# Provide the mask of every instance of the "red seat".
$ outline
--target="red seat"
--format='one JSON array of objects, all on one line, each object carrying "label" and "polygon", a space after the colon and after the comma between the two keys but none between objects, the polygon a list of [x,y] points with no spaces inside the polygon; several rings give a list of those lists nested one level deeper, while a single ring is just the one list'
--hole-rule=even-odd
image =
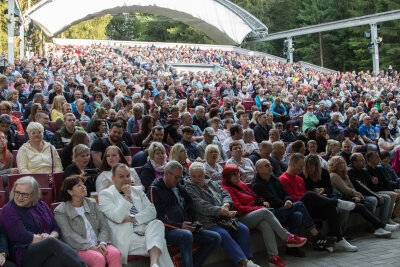
[{"label": "red seat", "polygon": [[56,203],[51,203],[50,206],[49,206],[54,216],[54,210],[63,202],[54,202]]},{"label": "red seat", "polygon": [[12,115],[18,118],[19,119],[21,119],[22,115],[22,113],[18,111],[14,111],[13,110]]},{"label": "red seat", "polygon": [[54,199],[55,201],[59,201],[60,195],[60,191],[63,180],[63,172],[58,172],[53,174],[54,185],[54,189],[53,193]]},{"label": "red seat", "polygon": [[88,121],[84,121],[80,122],[80,123],[83,128],[87,128],[86,127],[88,123]]},{"label": "red seat", "polygon": [[29,174],[11,174],[7,176],[7,181],[9,190],[11,190],[14,184],[19,178],[27,176],[31,176],[35,178],[41,188],[50,188],[49,181],[49,175],[45,173],[33,173]]},{"label": "red seat", "polygon": [[50,207],[51,203],[52,205],[53,199],[53,192],[51,188],[40,188],[41,194],[41,200],[44,202]]},{"label": "red seat", "polygon": [[245,109],[245,112],[250,112],[253,105],[254,107],[255,103],[253,102],[242,102],[243,105]]},{"label": "red seat", "polygon": [[139,145],[137,143],[138,133],[133,133],[132,136],[133,142],[135,145]]},{"label": "red seat", "polygon": [[134,255],[128,255],[128,259],[127,260],[128,262],[137,260],[143,258],[144,258],[144,256]]},{"label": "red seat", "polygon": [[17,168],[17,158],[18,150],[14,150],[12,151],[13,157],[13,167],[16,168]]},{"label": "red seat", "polygon": [[142,167],[134,167],[135,170],[137,174],[139,174]]},{"label": "red seat", "polygon": [[54,133],[56,132],[56,122],[50,121],[49,124],[50,131]]},{"label": "red seat", "polygon": [[24,134],[18,134],[19,140],[21,145],[25,143],[24,140],[24,136],[25,138]]},{"label": "red seat", "polygon": [[6,192],[4,191],[0,191],[0,208],[4,206],[6,203]]},{"label": "red seat", "polygon": [[57,152],[59,156],[61,156],[62,150],[63,149],[56,149]]},{"label": "red seat", "polygon": [[131,153],[131,157],[135,155],[137,153],[143,150],[142,149],[141,147],[129,147],[130,153]]}]

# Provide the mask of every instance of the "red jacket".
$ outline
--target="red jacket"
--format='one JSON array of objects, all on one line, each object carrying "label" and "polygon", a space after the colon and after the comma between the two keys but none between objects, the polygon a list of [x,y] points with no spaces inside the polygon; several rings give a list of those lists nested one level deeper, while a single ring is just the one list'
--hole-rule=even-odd
[{"label": "red jacket", "polygon": [[257,198],[258,199],[264,201],[262,198],[257,197],[257,195],[245,184],[241,182],[239,182],[238,186],[222,184],[222,188],[228,191],[230,195],[233,202],[233,206],[234,208],[237,212],[237,217],[244,215],[253,211],[256,210],[263,208],[262,206],[255,206],[255,202]]},{"label": "red jacket", "polygon": [[287,192],[288,192],[293,199],[295,201],[299,201],[300,199],[306,191],[305,183],[303,179],[299,176],[298,175],[294,176],[291,175],[286,172],[284,172],[279,178]]}]

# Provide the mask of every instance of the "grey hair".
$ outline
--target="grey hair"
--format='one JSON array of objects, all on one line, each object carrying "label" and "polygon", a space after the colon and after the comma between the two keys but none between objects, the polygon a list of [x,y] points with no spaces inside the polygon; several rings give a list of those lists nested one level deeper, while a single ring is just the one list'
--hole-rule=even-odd
[{"label": "grey hair", "polygon": [[135,104],[134,104],[132,109],[139,108],[142,112],[143,114],[144,110],[144,107],[142,103],[137,103]]},{"label": "grey hair", "polygon": [[205,170],[204,169],[204,164],[200,162],[194,162],[190,165],[189,169],[189,173],[193,171],[199,170],[203,171],[203,174]]},{"label": "grey hair", "polygon": [[165,154],[165,149],[162,143],[158,142],[153,142],[150,146],[148,150],[148,155],[149,159],[154,160],[154,156],[155,152],[160,150],[164,152]]},{"label": "grey hair", "polygon": [[164,169],[164,172],[168,172],[170,173],[173,171],[171,170],[178,169],[183,170],[183,169],[182,165],[178,162],[174,160],[170,161],[166,164],[166,165]]},{"label": "grey hair", "polygon": [[14,199],[16,186],[22,184],[30,184],[32,189],[32,193],[31,191],[32,197],[32,206],[36,205],[40,199],[41,195],[41,190],[40,192],[39,186],[36,180],[31,176],[25,176],[20,178],[14,183],[14,184],[10,192],[10,200],[13,199]]},{"label": "grey hair", "polygon": [[6,114],[2,114],[1,116],[0,114],[0,123],[2,123],[11,124],[12,122],[10,115]]},{"label": "grey hair", "polygon": [[358,123],[358,121],[357,117],[353,116],[348,120],[351,121],[357,121]]},{"label": "grey hair", "polygon": [[33,130],[38,130],[42,132],[42,133],[44,132],[44,128],[42,124],[37,122],[30,122],[27,127],[26,130],[28,133],[32,131]]},{"label": "grey hair", "polygon": [[15,89],[10,89],[12,90],[9,90],[6,96],[6,99],[9,101],[11,101],[12,96],[15,94],[17,94],[18,96],[19,92]]},{"label": "grey hair", "polygon": [[340,117],[340,113],[338,112],[334,112],[331,114],[331,118],[335,117],[336,116]]},{"label": "grey hair", "polygon": [[217,145],[213,145],[211,144],[207,146],[205,150],[204,157],[205,160],[207,161],[208,154],[213,150],[217,151],[218,153],[217,162],[220,158],[220,153]]},{"label": "grey hair", "polygon": [[135,101],[136,99],[140,99],[141,97],[140,93],[136,93],[132,96],[132,100]]},{"label": "grey hair", "polygon": [[83,144],[80,144],[76,145],[73,149],[73,156],[72,158],[75,163],[76,158],[83,153],[88,152],[90,153],[90,148],[87,146]]},{"label": "grey hair", "polygon": [[43,93],[36,93],[33,98],[34,101],[36,101],[40,99],[40,98],[45,96],[44,95]]},{"label": "grey hair", "polygon": [[79,104],[85,103],[85,100],[81,99],[77,99],[75,102],[76,105],[81,105]]},{"label": "grey hair", "polygon": [[196,106],[195,111],[196,112],[202,110],[204,111],[205,110],[204,107],[199,105],[200,106]]}]

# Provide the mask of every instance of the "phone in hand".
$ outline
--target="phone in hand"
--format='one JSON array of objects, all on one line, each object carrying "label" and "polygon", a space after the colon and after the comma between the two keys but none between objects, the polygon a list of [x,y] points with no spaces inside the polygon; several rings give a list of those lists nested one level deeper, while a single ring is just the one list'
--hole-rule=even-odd
[{"label": "phone in hand", "polygon": [[194,224],[194,223],[190,225],[193,227],[195,227],[195,230],[198,231],[203,227],[203,224],[198,223],[200,224]]}]

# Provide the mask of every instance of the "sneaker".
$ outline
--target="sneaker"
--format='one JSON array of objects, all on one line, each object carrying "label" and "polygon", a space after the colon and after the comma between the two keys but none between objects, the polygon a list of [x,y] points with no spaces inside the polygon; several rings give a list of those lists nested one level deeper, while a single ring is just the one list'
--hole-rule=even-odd
[{"label": "sneaker", "polygon": [[287,247],[291,248],[292,247],[300,247],[304,245],[307,242],[307,238],[299,237],[293,234],[291,234],[287,237],[286,242]]},{"label": "sneaker", "polygon": [[314,249],[319,250],[324,250],[328,247],[332,247],[334,244],[336,240],[336,237],[333,237],[329,236],[323,237],[323,236],[319,234],[318,236],[314,237],[313,244]]},{"label": "sneaker", "polygon": [[305,252],[299,248],[293,247],[292,248],[288,247],[286,249],[286,254],[289,255],[296,257],[305,257]]},{"label": "sneaker", "polygon": [[394,222],[394,219],[389,219],[388,223],[394,225],[399,225],[400,228],[399,222],[398,224],[395,220]]},{"label": "sneaker", "polygon": [[253,262],[254,261],[248,260],[246,267],[262,267],[258,265]]},{"label": "sneaker", "polygon": [[285,264],[279,256],[273,256],[269,261],[270,266],[274,266],[283,267],[287,266]]},{"label": "sneaker", "polygon": [[382,228],[379,228],[375,230],[374,235],[377,237],[389,238],[390,237],[392,233],[389,231],[387,231]]},{"label": "sneaker", "polygon": [[161,267],[157,264],[154,264],[150,267]]},{"label": "sneaker", "polygon": [[343,239],[338,242],[336,242],[335,247],[335,249],[351,252],[355,252],[359,249],[355,246],[351,245],[348,241],[343,238]]},{"label": "sneaker", "polygon": [[338,202],[337,207],[343,210],[350,211],[354,210],[355,206],[355,203],[353,202],[348,201],[344,201],[339,199]]},{"label": "sneaker", "polygon": [[393,232],[398,230],[400,226],[399,224],[386,224],[384,228],[384,230],[388,231]]}]

